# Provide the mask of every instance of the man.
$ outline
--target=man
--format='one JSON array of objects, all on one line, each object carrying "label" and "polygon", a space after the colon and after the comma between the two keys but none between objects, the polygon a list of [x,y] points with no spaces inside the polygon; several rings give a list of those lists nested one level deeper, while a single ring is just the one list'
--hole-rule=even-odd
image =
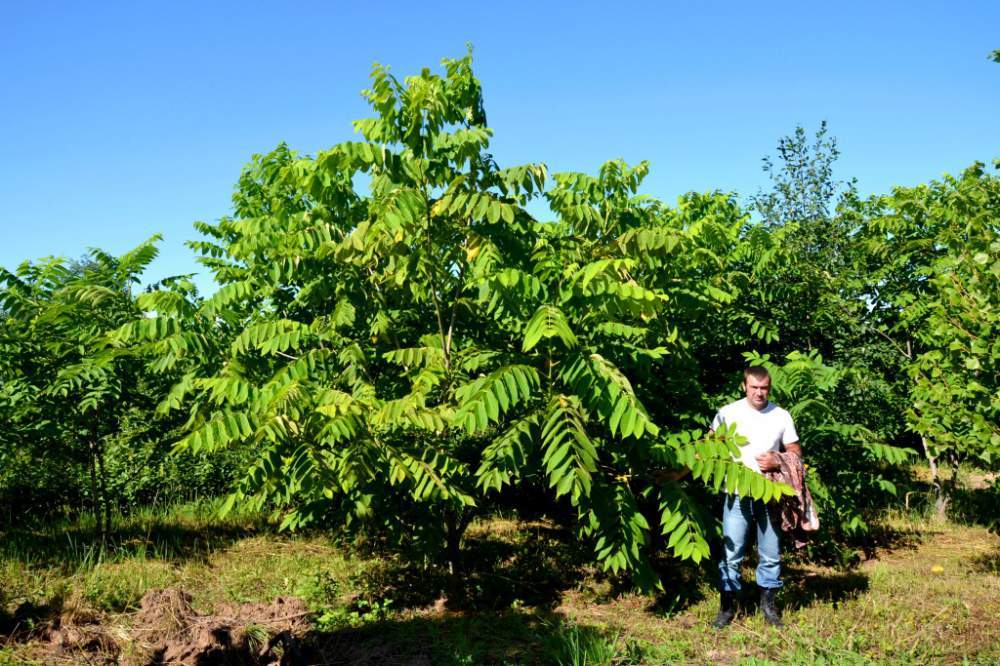
[{"label": "man", "polygon": [[[751,525],[756,529],[758,557],[757,584],[760,589],[760,605],[766,621],[775,626],[781,626],[780,614],[775,601],[776,590],[782,586],[780,575],[780,525],[773,524],[764,501],[728,494],[724,501],[723,517],[724,555],[720,563],[720,610],[712,625],[721,630],[735,617],[735,597],[741,588],[740,565],[744,555]],[[714,418],[711,429],[735,425],[736,432],[748,440],[741,448],[740,462],[757,472],[766,472],[780,469],[775,452],[783,450],[801,457],[802,451],[791,416],[787,411],[770,402],[771,378],[765,367],[751,366],[745,370],[743,386],[745,398],[722,407]]]}]

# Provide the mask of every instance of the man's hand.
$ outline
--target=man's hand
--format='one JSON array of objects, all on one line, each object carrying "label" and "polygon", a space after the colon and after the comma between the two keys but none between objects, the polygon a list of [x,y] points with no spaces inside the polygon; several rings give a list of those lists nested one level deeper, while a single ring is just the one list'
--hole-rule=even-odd
[{"label": "man's hand", "polygon": [[773,451],[763,453],[755,457],[755,459],[762,472],[776,471],[780,469],[780,466],[777,455]]}]

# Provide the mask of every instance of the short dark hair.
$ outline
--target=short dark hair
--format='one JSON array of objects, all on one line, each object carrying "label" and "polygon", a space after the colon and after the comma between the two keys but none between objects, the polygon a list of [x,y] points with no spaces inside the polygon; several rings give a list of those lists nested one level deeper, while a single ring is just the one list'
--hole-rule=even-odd
[{"label": "short dark hair", "polygon": [[769,371],[765,367],[758,365],[753,365],[748,367],[744,371],[744,382],[751,377],[760,380],[766,379],[770,380],[771,378]]}]

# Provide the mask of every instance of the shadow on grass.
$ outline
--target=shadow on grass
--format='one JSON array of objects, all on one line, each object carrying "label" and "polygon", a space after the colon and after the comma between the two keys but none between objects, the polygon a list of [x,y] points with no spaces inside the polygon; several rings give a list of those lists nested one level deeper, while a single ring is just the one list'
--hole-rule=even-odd
[{"label": "shadow on grass", "polygon": [[648,606],[647,610],[661,616],[669,616],[681,612],[703,600],[705,596],[703,581],[712,579],[716,574],[715,559],[711,559],[698,565],[690,561],[678,561],[670,558],[655,562],[657,572],[663,585],[663,591],[655,596],[653,603]]},{"label": "shadow on grass", "polygon": [[11,613],[0,607],[0,636],[4,643],[11,643],[25,640],[30,637],[35,628],[59,616],[62,609],[62,599],[56,599],[50,604],[38,604],[27,602],[21,604]]},{"label": "shadow on grass", "polygon": [[[190,642],[179,643],[186,663],[204,665],[229,664],[340,664],[363,665],[403,664],[422,665],[523,664],[637,664],[642,662],[641,648],[634,643],[595,628],[567,623],[558,615],[545,611],[531,612],[518,610],[499,612],[439,612],[418,614],[325,631],[313,630],[295,636],[287,632],[251,641],[245,636],[236,640],[205,641],[203,636],[194,636]],[[34,655],[59,661],[81,658],[88,663],[118,663],[123,637],[117,636],[112,640],[91,640],[85,645],[74,645],[69,650],[57,643],[36,642]],[[58,608],[32,608],[4,633],[7,645],[45,637],[35,628],[56,622]],[[162,649],[149,655],[149,665],[165,665]],[[96,626],[94,630],[95,637],[109,637],[106,627]]]},{"label": "shadow on grass", "polygon": [[111,558],[143,557],[170,561],[203,560],[213,552],[260,532],[264,525],[255,521],[225,524],[201,522],[187,525],[173,517],[158,517],[143,521],[119,521],[102,539],[95,529],[85,526],[66,524],[49,525],[39,528],[14,528],[3,533],[0,539],[0,558],[19,561],[29,564],[82,566]]},{"label": "shadow on grass", "polygon": [[369,607],[383,607],[387,600],[395,610],[444,606],[451,610],[473,611],[498,610],[525,607],[551,609],[558,605],[563,592],[583,579],[586,573],[584,556],[567,531],[561,528],[535,523],[512,538],[487,532],[468,536],[463,544],[462,567],[454,576],[442,566],[423,566],[414,559],[400,555],[384,557],[374,566],[364,572],[360,581],[363,601]]},{"label": "shadow on grass", "polygon": [[842,602],[853,599],[868,591],[870,582],[867,574],[857,571],[852,571],[833,573],[818,573],[793,569],[784,573],[785,585],[781,594],[783,603],[790,608],[799,608],[811,606],[818,603],[832,603],[835,609]]},{"label": "shadow on grass", "polygon": [[[834,607],[843,602],[857,597],[869,590],[869,579],[867,574],[854,570],[831,573],[800,569],[793,565],[784,567],[783,576],[784,584],[780,596],[782,605],[790,609],[806,607],[821,603],[832,603]],[[665,592],[660,594],[646,610],[661,615],[673,615],[705,599],[705,586],[700,584],[715,577],[714,562],[698,567],[688,563],[675,564],[672,570],[663,574]],[[753,570],[754,563],[750,560],[744,570],[744,587],[739,596],[740,606],[748,613],[756,612],[759,602],[759,588],[745,577]]]},{"label": "shadow on grass", "polygon": [[854,541],[856,546],[864,552],[864,559],[869,560],[876,557],[879,549],[890,551],[905,550],[915,550],[923,540],[934,534],[931,530],[910,528],[902,529],[896,528],[880,522],[873,521],[870,525],[868,531],[857,536]]},{"label": "shadow on grass", "polygon": [[972,559],[972,567],[974,571],[991,575],[1000,576],[1000,548],[991,553],[977,556]]},{"label": "shadow on grass", "polygon": [[401,664],[562,664],[640,663],[641,655],[637,647],[608,636],[594,628],[565,624],[558,616],[543,612],[532,613],[509,611],[501,613],[473,612],[424,616],[375,623],[358,628],[309,635],[301,642],[304,661],[309,663],[362,665]]},{"label": "shadow on grass", "polygon": [[[994,531],[1000,531],[1000,478],[997,474],[974,469],[972,472],[962,472],[959,483],[951,485],[948,478],[942,480],[948,495],[947,515],[949,519],[955,522],[986,527]],[[932,516],[936,514],[935,503],[936,494],[934,487],[928,482],[911,478],[905,488],[901,488],[900,497],[904,498],[905,507],[908,512]]]},{"label": "shadow on grass", "polygon": [[1000,531],[1000,484],[977,488],[959,487],[955,489],[948,515],[955,521],[982,526],[994,531]]}]

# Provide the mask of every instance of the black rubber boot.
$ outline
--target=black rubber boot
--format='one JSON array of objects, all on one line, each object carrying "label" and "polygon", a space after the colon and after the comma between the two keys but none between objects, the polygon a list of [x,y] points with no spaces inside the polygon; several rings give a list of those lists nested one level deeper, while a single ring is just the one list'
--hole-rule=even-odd
[{"label": "black rubber boot", "polygon": [[722,629],[732,622],[735,616],[735,597],[733,592],[727,591],[720,591],[720,608],[718,613],[711,625],[716,629]]},{"label": "black rubber boot", "polygon": [[771,625],[777,627],[782,627],[781,614],[778,608],[775,598],[777,588],[760,588],[760,607],[766,622]]}]

